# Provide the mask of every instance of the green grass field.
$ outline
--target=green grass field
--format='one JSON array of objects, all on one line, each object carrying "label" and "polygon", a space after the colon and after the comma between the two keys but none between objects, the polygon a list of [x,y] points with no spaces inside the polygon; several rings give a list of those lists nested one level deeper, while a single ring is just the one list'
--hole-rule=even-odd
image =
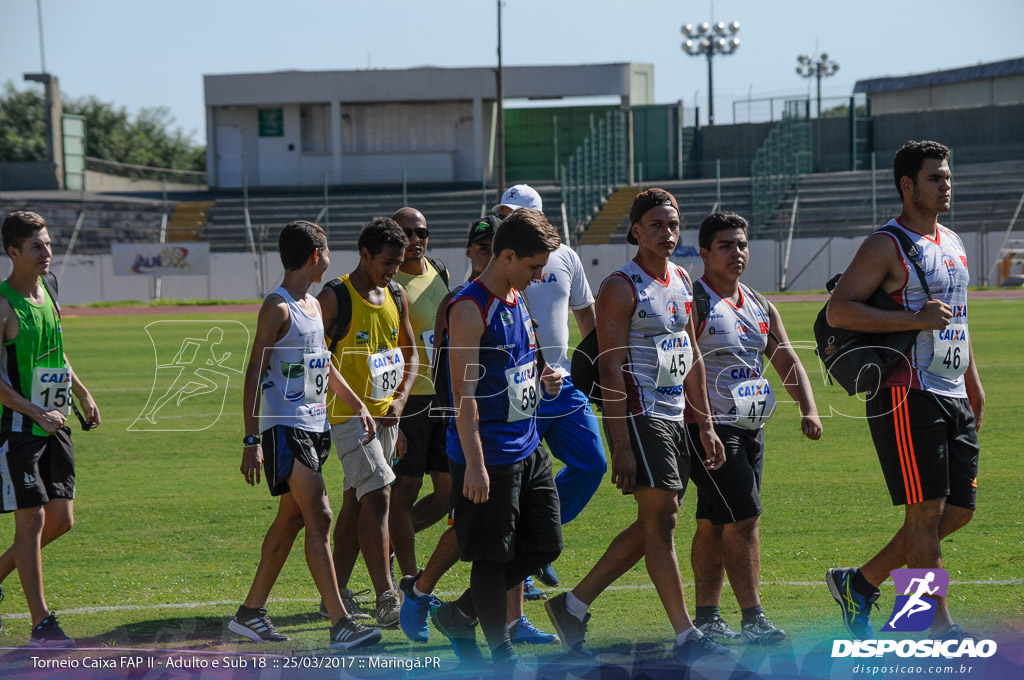
[{"label": "green grass field", "polygon": [[[180,419],[169,418],[178,407],[170,401],[156,419],[161,427],[206,427],[200,431],[152,431],[135,423],[147,402],[154,379],[154,351],[145,329],[157,316],[65,317],[66,348],[76,370],[94,393],[105,421],[97,432],[75,432],[79,476],[75,529],[44,551],[44,575],[49,606],[61,613],[64,629],[82,645],[189,648],[258,651],[227,632],[224,626],[247,591],[259,557],[260,544],[277,506],[265,487],[249,488],[239,473],[242,427],[240,411],[244,333],[233,323],[225,347],[235,342],[222,416],[220,393],[186,401]],[[781,405],[766,434],[762,530],[762,597],[769,616],[794,637],[844,637],[836,606],[821,580],[827,567],[857,565],[866,560],[900,526],[902,510],[891,507],[865,423],[856,417],[825,417],[823,439],[813,443],[801,437],[796,406]],[[972,301],[972,335],[988,402],[981,438],[983,452],[978,483],[979,509],[973,523],[944,543],[945,568],[951,573],[951,609],[969,630],[985,635],[1024,631],[1022,488],[1016,449],[1024,433],[1020,413],[1024,366],[1017,358],[1024,300]],[[641,563],[595,603],[588,641],[598,649],[669,641],[672,631]],[[556,564],[564,587],[574,585],[601,554],[612,537],[635,517],[635,504],[606,482],[583,514],[565,528],[566,549]],[[294,639],[269,650],[322,650],[326,645],[327,623],[314,614],[319,597],[304,565],[300,540],[268,604],[276,625]],[[25,644],[30,629],[25,604],[16,575],[6,579],[0,647]],[[446,641],[434,629],[429,645],[413,645],[398,631],[385,631],[382,653],[452,656]],[[793,340],[807,342],[819,303],[783,303],[779,306]],[[680,516],[677,545],[684,583],[693,583],[688,562],[695,500],[691,489]],[[837,388],[817,385],[819,411],[862,415],[862,406]],[[157,325],[158,361],[168,363],[182,337]],[[441,582],[439,590],[450,595],[466,586],[469,569],[461,563]],[[340,501],[341,467],[334,455],[324,469],[336,511]],[[442,529],[439,525],[417,536],[418,552],[422,563]],[[722,600],[723,615],[738,626],[738,608],[728,586]],[[551,629],[540,603],[527,603],[527,615],[542,628]],[[200,321],[240,321],[252,330],[255,316],[192,316]],[[13,535],[13,516],[0,519],[0,542],[8,546]],[[361,562],[354,573],[352,589],[370,587]],[[811,350],[799,351],[814,378],[821,377]],[[879,601],[885,617],[892,602],[891,586]],[[158,397],[169,382],[164,368],[157,380]],[[556,649],[533,648],[533,654],[555,653]]]}]

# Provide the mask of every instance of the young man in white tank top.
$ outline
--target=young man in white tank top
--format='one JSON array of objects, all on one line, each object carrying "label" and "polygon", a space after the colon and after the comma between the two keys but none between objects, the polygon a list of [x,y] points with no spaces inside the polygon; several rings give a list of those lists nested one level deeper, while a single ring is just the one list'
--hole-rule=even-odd
[{"label": "young man in white tank top", "polygon": [[[868,396],[865,413],[893,505],[905,505],[905,521],[892,539],[860,568],[829,569],[825,578],[851,635],[864,639],[875,637],[869,618],[871,606],[879,596],[879,587],[897,568],[930,569],[943,568],[940,540],[968,524],[975,508],[979,452],[978,435],[984,415],[985,399],[968,332],[967,287],[970,282],[965,249],[956,233],[938,224],[938,215],[951,207],[950,149],[934,141],[909,141],[894,156],[894,179],[903,204],[901,215],[886,226],[901,230],[916,245],[928,290],[924,289],[907,255],[892,234],[877,231],[866,239],[839,281],[828,305],[828,322],[835,327],[871,332],[919,331],[907,361],[882,378],[881,386]],[[965,632],[951,619],[946,598],[937,596],[931,638],[963,640]],[[879,287],[904,306],[904,310],[886,311],[868,305],[865,300]]]},{"label": "young man in white tank top", "polygon": [[285,226],[279,238],[279,251],[285,272],[282,284],[265,299],[258,315],[256,334],[245,375],[243,404],[245,433],[240,471],[249,485],[259,484],[262,467],[273,495],[280,497],[278,512],[264,540],[259,566],[246,598],[227,628],[258,643],[289,640],[276,630],[267,614],[266,602],[300,529],[305,528],[305,551],[308,567],[332,620],[329,645],[333,649],[348,649],[375,644],[382,637],[378,629],[364,627],[350,616],[341,600],[329,544],[332,514],[321,470],[331,448],[326,403],[328,389],[353,409],[372,440],[375,433],[373,418],[330,361],[319,302],[306,292],[313,283],[320,283],[329,263],[326,234],[320,226],[300,219]]}]

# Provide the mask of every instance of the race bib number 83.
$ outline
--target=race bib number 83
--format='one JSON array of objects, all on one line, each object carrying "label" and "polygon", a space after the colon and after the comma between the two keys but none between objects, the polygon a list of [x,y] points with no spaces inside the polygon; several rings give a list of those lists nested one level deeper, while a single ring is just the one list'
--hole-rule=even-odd
[{"label": "race bib number 83", "polygon": [[47,411],[56,410],[66,415],[70,415],[71,407],[70,399],[71,373],[69,368],[54,368],[36,367],[33,372],[31,388],[31,402]]},{"label": "race bib number 83", "polygon": [[396,391],[404,375],[404,358],[400,349],[396,348],[388,351],[371,354],[368,359],[371,387],[370,400],[379,401],[389,397]]}]

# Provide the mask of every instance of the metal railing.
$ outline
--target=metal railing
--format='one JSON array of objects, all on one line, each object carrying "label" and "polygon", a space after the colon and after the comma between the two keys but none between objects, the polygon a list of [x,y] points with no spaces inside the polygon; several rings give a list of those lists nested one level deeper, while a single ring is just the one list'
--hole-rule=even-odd
[{"label": "metal railing", "polygon": [[809,118],[810,100],[794,100],[786,103],[785,113],[782,119],[773,126],[768,137],[756,154],[751,166],[751,180],[753,219],[752,227],[763,228],[767,226],[772,213],[780,204],[788,191],[795,187],[799,175],[812,172],[811,126]]},{"label": "metal railing", "polygon": [[568,230],[576,239],[584,231],[609,195],[617,188],[627,182],[629,173],[628,148],[628,113],[624,111],[608,111],[603,118],[595,120],[592,115],[590,133],[569,157],[568,164],[561,167],[561,190]]},{"label": "metal railing", "polygon": [[174,169],[122,163],[91,157],[86,157],[86,169],[116,176],[137,179],[143,179],[173,183],[205,186],[207,182],[207,172]]}]

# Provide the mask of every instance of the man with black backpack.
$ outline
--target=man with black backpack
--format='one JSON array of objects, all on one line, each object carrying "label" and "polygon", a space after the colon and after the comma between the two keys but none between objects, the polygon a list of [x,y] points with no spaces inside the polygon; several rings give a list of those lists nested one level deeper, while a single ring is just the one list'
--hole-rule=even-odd
[{"label": "man with black backpack", "polygon": [[[864,332],[918,331],[906,361],[896,365],[867,397],[866,410],[871,434],[893,504],[905,506],[905,521],[890,542],[860,568],[828,569],[826,580],[850,634],[862,639],[875,637],[868,615],[882,584],[894,569],[903,567],[927,569],[942,568],[940,540],[969,523],[975,508],[979,450],[977,434],[983,421],[985,398],[968,333],[967,290],[970,281],[965,248],[957,234],[938,223],[938,215],[951,207],[950,149],[934,141],[909,141],[898,150],[893,163],[895,184],[902,201],[902,214],[885,226],[907,236],[917,250],[911,255],[894,233],[876,232],[866,239],[837,284],[826,310],[829,325]],[[938,639],[963,639],[962,627],[952,622],[945,597],[932,596],[937,602],[931,637]],[[866,304],[878,289],[900,303],[904,309],[889,311]]]},{"label": "man with black backpack", "polygon": [[390,576],[388,516],[390,484],[396,479],[390,464],[397,437],[398,423],[418,373],[418,359],[403,288],[393,280],[404,260],[408,238],[392,218],[376,217],[363,230],[358,241],[359,263],[353,272],[328,283],[318,295],[333,362],[366,405],[377,424],[377,437],[365,445],[363,427],[349,406],[330,398],[327,404],[332,438],[344,471],[343,503],[335,525],[333,553],[339,586],[348,611],[359,613],[347,584],[361,548],[375,592],[377,624],[386,627],[397,625],[401,598]]},{"label": "man with black backpack", "polygon": [[4,370],[0,386],[0,487],[0,512],[14,512],[14,545],[0,557],[0,581],[16,568],[27,600],[32,626],[29,647],[73,647],[76,643],[61,630],[56,615],[48,610],[43,591],[41,549],[72,528],[75,490],[75,458],[67,418],[73,406],[72,393],[84,405],[83,429],[100,425],[100,412],[93,398],[71,368],[64,351],[59,307],[56,301],[56,278],[49,272],[53,250],[44,218],[35,212],[19,211],[8,214],[0,228],[4,250],[12,261],[12,273],[0,286],[0,357]]},{"label": "man with black backpack", "polygon": [[[389,524],[391,544],[402,575],[416,574],[415,533],[427,528],[446,517],[450,506],[450,479],[446,449],[446,420],[437,413],[437,401],[431,371],[435,320],[439,306],[448,292],[448,271],[442,261],[427,256],[429,230],[422,212],[410,207],[403,207],[392,216],[408,238],[404,261],[395,277],[407,294],[408,311],[419,360],[419,373],[400,421],[396,450],[398,459],[393,468],[397,477],[391,489]],[[430,474],[433,491],[417,501],[425,474]]]},{"label": "man with black backpack", "polygon": [[[786,633],[772,624],[762,610],[759,590],[760,552],[758,524],[762,510],[760,496],[764,450],[764,425],[773,412],[776,400],[772,386],[763,376],[766,355],[801,412],[800,431],[811,440],[819,440],[822,430],[808,376],[791,346],[779,312],[764,296],[739,281],[749,261],[748,222],[737,213],[721,212],[708,215],[701,224],[698,237],[704,275],[694,282],[695,337],[704,362],[708,395],[717,434],[725,446],[726,462],[718,470],[692,464],[689,473],[698,491],[696,512],[697,528],[692,542],[691,563],[695,578],[696,615],[693,622],[705,635],[726,640],[742,637],[750,644],[774,644],[786,638]],[[742,612],[741,633],[734,632],[720,614],[719,607],[725,573]],[[704,458],[697,422],[705,416],[689,408],[686,415],[692,458]]]}]

